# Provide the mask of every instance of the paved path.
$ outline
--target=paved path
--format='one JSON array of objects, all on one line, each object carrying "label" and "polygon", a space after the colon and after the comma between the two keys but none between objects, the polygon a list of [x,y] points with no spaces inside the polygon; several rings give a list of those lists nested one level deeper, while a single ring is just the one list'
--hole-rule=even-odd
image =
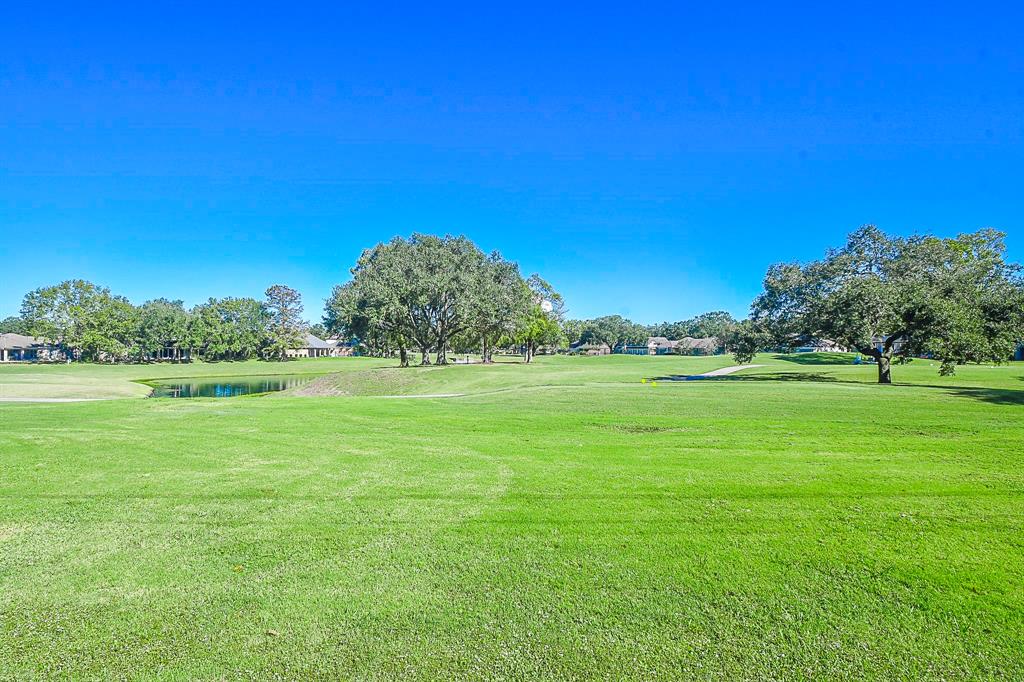
[{"label": "paved path", "polygon": [[0,402],[23,402],[46,403],[60,403],[83,402],[106,400],[105,398],[58,398],[36,397],[10,397],[0,396]]},{"label": "paved path", "polygon": [[416,399],[439,398],[446,398],[461,397],[465,395],[461,393],[448,393],[444,394],[421,394],[399,395],[362,396],[354,396],[357,397],[374,397],[390,399]]},{"label": "paved path", "polygon": [[692,380],[715,377],[728,375],[743,370],[753,368],[763,367],[765,365],[753,364],[748,364],[744,365],[740,365],[727,367],[714,370],[706,373],[695,375],[691,375],[685,378]]},{"label": "paved path", "polygon": [[724,376],[743,370],[753,368],[763,367],[765,365],[755,364],[747,364],[743,365],[732,366],[718,369],[702,374],[695,376],[705,377]]}]

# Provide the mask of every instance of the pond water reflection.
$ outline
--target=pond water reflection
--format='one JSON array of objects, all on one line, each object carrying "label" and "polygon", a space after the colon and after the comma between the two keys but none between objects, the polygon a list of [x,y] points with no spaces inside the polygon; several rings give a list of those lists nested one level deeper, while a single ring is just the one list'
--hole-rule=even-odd
[{"label": "pond water reflection", "polygon": [[229,377],[185,378],[152,382],[154,389],[150,397],[159,398],[185,398],[204,397],[225,398],[279,391],[300,386],[316,377],[308,375],[280,375],[278,376],[251,376]]}]

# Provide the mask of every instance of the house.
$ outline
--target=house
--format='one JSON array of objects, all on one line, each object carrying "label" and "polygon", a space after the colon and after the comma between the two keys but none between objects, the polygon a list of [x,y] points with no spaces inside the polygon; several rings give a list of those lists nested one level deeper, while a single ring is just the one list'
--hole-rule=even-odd
[{"label": "house", "polygon": [[349,342],[336,338],[325,340],[307,332],[304,337],[304,341],[302,346],[287,351],[287,356],[293,358],[334,357],[341,357],[353,355],[353,348]]},{"label": "house", "polygon": [[647,344],[647,354],[652,355],[661,355],[670,354],[675,351],[678,342],[662,336],[648,337]]},{"label": "house", "polygon": [[701,338],[689,337],[686,337],[676,342],[675,351],[682,355],[698,356],[699,355],[714,355],[717,351],[719,347],[718,339],[714,337],[705,337]]},{"label": "house", "polygon": [[845,348],[831,341],[822,339],[820,340],[814,340],[793,349],[793,352],[798,353],[831,352],[846,352]]},{"label": "house", "polygon": [[[884,351],[884,345],[888,337],[876,335],[871,338],[871,346],[880,351]],[[893,342],[892,349],[895,354],[899,354],[902,352],[903,348],[906,343],[905,339],[900,339]]]},{"label": "house", "polygon": [[59,347],[41,338],[12,333],[0,334],[0,362],[27,362],[50,361],[61,361],[65,359],[65,354]]},{"label": "house", "polygon": [[611,349],[609,345],[604,343],[597,344],[593,343],[585,343],[580,340],[575,343],[570,345],[569,352],[582,355],[595,356],[599,356],[611,354]]},{"label": "house", "polygon": [[301,346],[286,351],[287,357],[296,358],[330,357],[333,349],[332,345],[316,336],[306,332]]},{"label": "house", "polygon": [[162,347],[155,351],[142,353],[139,359],[146,362],[171,362],[186,363],[191,362],[191,349],[182,347],[178,341],[172,341],[167,345]]},{"label": "house", "polygon": [[326,343],[332,347],[331,357],[345,357],[354,355],[354,345],[351,341],[335,337],[326,339]]}]

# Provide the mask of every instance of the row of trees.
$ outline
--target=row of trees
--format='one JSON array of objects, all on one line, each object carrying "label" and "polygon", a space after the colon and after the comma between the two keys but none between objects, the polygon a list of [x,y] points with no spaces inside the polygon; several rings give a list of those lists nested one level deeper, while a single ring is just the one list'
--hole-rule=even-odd
[{"label": "row of trees", "polygon": [[351,270],[352,280],[335,288],[325,307],[324,324],[330,332],[359,338],[370,354],[383,355],[397,354],[403,367],[408,365],[410,351],[419,351],[421,364],[430,364],[432,351],[437,364],[446,364],[448,350],[480,350],[484,362],[490,362],[495,346],[521,346],[529,363],[538,347],[562,343],[563,298],[537,274],[524,280],[516,264],[503,259],[499,253],[484,254],[469,238],[415,234],[407,239],[398,237],[365,251]]},{"label": "row of trees", "polygon": [[764,280],[764,290],[753,303],[750,318],[736,327],[730,342],[738,361],[748,362],[757,350],[765,348],[789,348],[824,339],[872,358],[877,363],[879,383],[891,383],[891,361],[925,355],[941,361],[940,374],[952,375],[957,365],[972,362],[1002,362],[1011,357],[1016,344],[1024,337],[1024,282],[1021,265],[1005,262],[1005,234],[989,229],[945,239],[929,236],[891,237],[869,224],[850,234],[844,247],[828,251],[823,259],[807,263],[782,263],[771,266]]},{"label": "row of trees", "polygon": [[[605,316],[587,320],[567,320],[563,326],[569,344],[578,342],[598,344],[606,344],[613,349],[620,345],[646,342],[649,337],[660,336],[676,340],[688,337],[715,339],[715,350],[721,350],[725,348],[738,323],[727,311],[713,311],[686,320],[675,322],[665,322],[653,325],[641,325],[619,315]],[[686,350],[681,346],[681,353]]]},{"label": "row of trees", "polygon": [[25,295],[19,317],[4,319],[0,331],[20,333],[43,338],[63,348],[70,357],[92,361],[145,361],[162,357],[183,357],[193,353],[207,360],[263,358],[284,359],[287,350],[302,345],[306,326],[301,317],[303,308],[300,295],[294,290],[280,284],[268,288],[263,301],[250,298],[212,298],[188,311],[181,302],[159,298],[135,307],[126,297],[113,294],[109,289],[84,280],[69,280],[56,285],[39,288]]},{"label": "row of trees", "polygon": [[[404,367],[412,350],[421,353],[420,364],[446,363],[448,351],[480,351],[488,363],[496,347],[519,348],[529,362],[540,347],[561,347],[577,341],[615,346],[644,342],[649,336],[714,338],[717,350],[730,349],[740,362],[748,362],[759,349],[789,349],[822,341],[859,352],[877,361],[879,382],[890,383],[892,359],[926,355],[940,360],[942,374],[952,374],[957,364],[1006,360],[1024,335],[1024,281],[1020,265],[1005,262],[1005,235],[990,229],[946,239],[931,236],[891,237],[870,225],[851,233],[844,247],[828,251],[821,261],[772,265],[764,280],[764,290],[754,301],[749,319],[739,322],[722,310],[678,322],[644,326],[617,315],[585,320],[567,320],[562,296],[537,274],[526,278],[497,252],[486,254],[464,237],[422,235],[394,239],[365,251],[351,271],[352,280],[335,288],[325,307],[324,324],[314,332],[358,338],[365,350],[374,355],[398,355]],[[71,280],[26,294],[19,317],[0,321],[0,331],[40,336],[66,349],[74,357],[89,360],[148,360],[171,349],[187,350],[205,359],[284,358],[290,348],[298,347],[308,326],[301,320],[302,302],[298,292],[278,284],[267,289],[265,301],[248,298],[212,299],[187,311],[180,301],[156,299],[139,306],[85,280]]]}]

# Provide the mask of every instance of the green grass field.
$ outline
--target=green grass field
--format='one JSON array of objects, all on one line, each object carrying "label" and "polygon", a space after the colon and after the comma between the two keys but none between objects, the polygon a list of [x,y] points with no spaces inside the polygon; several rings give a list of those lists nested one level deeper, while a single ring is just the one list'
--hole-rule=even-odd
[{"label": "green grass field", "polygon": [[[335,372],[316,383],[326,397],[281,394],[221,400],[125,399],[75,403],[0,402],[0,678],[323,679],[463,678],[746,679],[1021,679],[1024,675],[1024,364],[965,368],[945,379],[926,360],[894,368],[895,386],[876,386],[873,366],[852,366],[846,356],[760,356],[758,368],[715,380],[677,381],[679,377],[733,364],[730,358],[615,357],[538,359],[537,363],[397,370],[387,361],[357,359],[171,366],[1,366],[1,397],[139,397],[149,389],[135,380],[163,377]],[[450,398],[396,399],[385,395],[461,394]]]}]

